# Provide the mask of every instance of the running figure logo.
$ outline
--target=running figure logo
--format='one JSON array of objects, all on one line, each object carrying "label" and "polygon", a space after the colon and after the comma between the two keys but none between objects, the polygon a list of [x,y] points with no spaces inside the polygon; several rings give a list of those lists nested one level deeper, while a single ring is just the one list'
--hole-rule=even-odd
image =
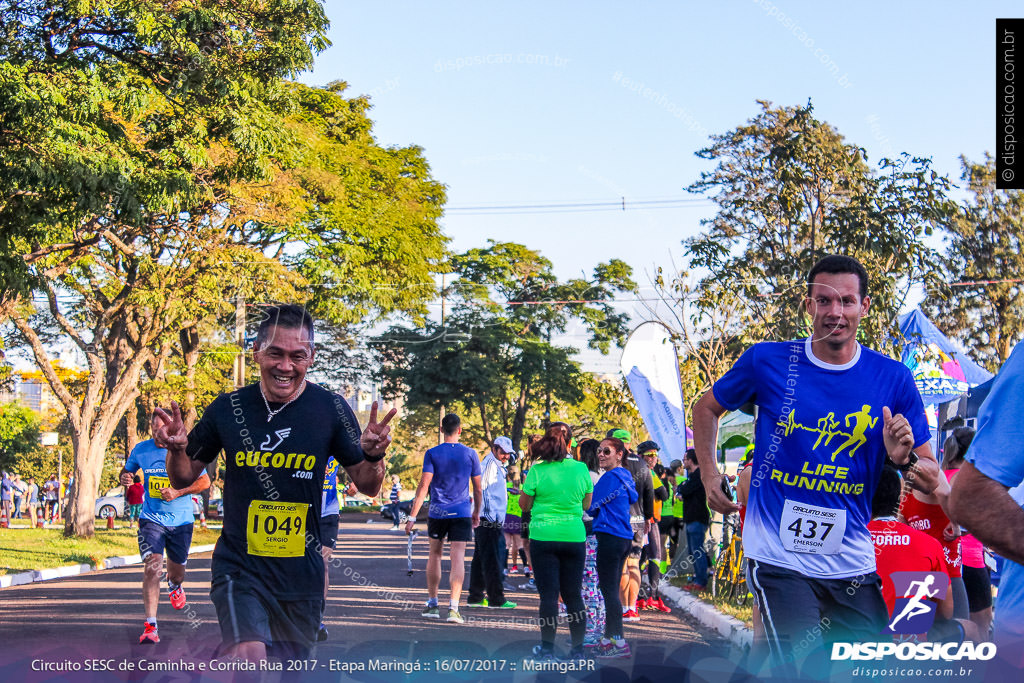
[{"label": "running figure logo", "polygon": [[[834,412],[830,412],[824,417],[817,419],[817,427],[809,427],[795,420],[795,410],[789,411],[786,419],[778,421],[778,426],[784,427],[784,435],[788,436],[798,429],[819,434],[812,448],[816,450],[821,445],[828,447],[833,438],[839,436],[845,437],[844,441],[835,448],[831,455],[831,460],[835,463],[836,456],[845,449],[850,457],[854,456],[859,447],[867,442],[866,433],[868,429],[874,429],[879,421],[877,417],[871,418],[871,405],[864,404],[860,410],[846,415],[842,423],[837,420]],[[842,427],[848,428],[850,432],[843,431]]]},{"label": "running figure logo", "polygon": [[949,585],[949,576],[941,572],[895,572],[890,575],[895,589],[896,600],[891,620],[883,633],[898,634],[918,634],[925,633],[931,628],[939,601],[945,598]]}]

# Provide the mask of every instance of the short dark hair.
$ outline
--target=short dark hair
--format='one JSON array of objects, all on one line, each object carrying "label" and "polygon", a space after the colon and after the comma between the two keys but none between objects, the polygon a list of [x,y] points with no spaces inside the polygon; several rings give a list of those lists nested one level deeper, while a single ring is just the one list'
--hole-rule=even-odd
[{"label": "short dark hair", "polygon": [[314,334],[313,328],[314,324],[313,319],[304,307],[294,304],[284,304],[261,308],[263,317],[259,324],[256,337],[256,348],[261,348],[269,342],[269,332],[271,327],[279,327],[287,329],[305,329],[307,333],[311,350],[313,346]]},{"label": "short dark hair", "polygon": [[861,300],[868,296],[868,275],[863,265],[855,258],[842,255],[828,255],[819,260],[811,269],[807,277],[807,292],[810,297],[815,277],[820,273],[835,274],[849,273],[857,275],[859,282],[859,293]]},{"label": "short dark hair", "polygon": [[447,436],[455,435],[461,425],[461,420],[457,414],[453,413],[448,413],[442,418],[441,423],[442,432]]},{"label": "short dark hair", "polygon": [[699,465],[699,462],[697,458],[695,449],[689,447],[685,452],[684,456],[684,460],[688,460],[694,463]]},{"label": "short dark hair", "polygon": [[886,463],[882,470],[872,502],[872,516],[876,517],[897,515],[899,509],[903,486],[903,481],[901,476],[895,468]]},{"label": "short dark hair", "polygon": [[552,462],[559,462],[565,459],[567,452],[567,444],[560,434],[553,434],[544,436],[534,444],[533,454],[537,460]]}]

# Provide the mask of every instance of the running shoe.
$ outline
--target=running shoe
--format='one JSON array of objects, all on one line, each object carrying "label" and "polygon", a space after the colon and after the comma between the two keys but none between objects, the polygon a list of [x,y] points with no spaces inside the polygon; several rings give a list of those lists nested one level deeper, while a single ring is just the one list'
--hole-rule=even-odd
[{"label": "running shoe", "polygon": [[525,583],[520,585],[519,587],[521,590],[525,590],[536,591],[537,589],[534,581],[531,577],[531,579]]},{"label": "running shoe", "polygon": [[464,617],[456,610],[452,610],[450,609],[447,617],[446,622],[451,623],[461,624],[465,623]]},{"label": "running shoe", "polygon": [[601,645],[596,653],[596,657],[603,659],[623,659],[631,657],[632,653],[629,644],[623,640],[620,646],[613,641]]},{"label": "running shoe", "polygon": [[622,621],[627,622],[639,622],[640,620],[638,614],[635,610],[628,610],[623,613]]},{"label": "running shoe", "polygon": [[467,603],[467,607],[476,608],[478,607],[483,608],[488,607],[488,602],[486,597],[479,602],[470,601]]},{"label": "running shoe", "polygon": [[526,578],[531,578],[532,576],[532,571],[531,567],[527,566],[525,567],[524,568],[523,573]]},{"label": "running shoe", "polygon": [[590,655],[584,648],[585,647],[574,648],[569,651],[565,656],[556,658],[560,661],[568,663],[575,663],[588,660],[590,659]]},{"label": "running shoe", "polygon": [[543,661],[550,660],[554,660],[555,656],[551,650],[546,649],[541,645],[537,645],[533,647],[532,652],[534,659]]},{"label": "running shoe", "polygon": [[506,600],[505,602],[499,605],[488,605],[486,599],[485,600],[483,606],[492,609],[514,609],[517,607],[517,603]]},{"label": "running shoe", "polygon": [[684,591],[685,590],[692,593],[696,593],[707,592],[707,586],[694,583],[690,583],[683,587]]},{"label": "running shoe", "polygon": [[329,638],[329,633],[327,628],[324,623],[320,623],[316,638],[317,642],[324,642]]},{"label": "running shoe", "polygon": [[519,570],[517,565],[512,565],[509,571],[509,572],[514,574],[519,572]]},{"label": "running shoe", "polygon": [[139,640],[139,644],[154,644],[159,643],[159,639],[157,625],[146,622],[144,627],[144,631]]},{"label": "running shoe", "polygon": [[426,618],[435,619],[440,619],[440,614],[437,605],[427,605],[421,614],[422,617]]},{"label": "running shoe", "polygon": [[671,608],[664,603],[663,599],[659,597],[656,600],[648,601],[648,609],[653,609],[662,612],[667,613],[671,613]]},{"label": "running shoe", "polygon": [[643,598],[638,598],[636,605],[636,611],[638,612],[643,610],[648,609],[648,601]]},{"label": "running shoe", "polygon": [[174,588],[169,590],[169,597],[171,605],[176,610],[182,610],[186,604],[186,597],[181,585],[179,585]]}]

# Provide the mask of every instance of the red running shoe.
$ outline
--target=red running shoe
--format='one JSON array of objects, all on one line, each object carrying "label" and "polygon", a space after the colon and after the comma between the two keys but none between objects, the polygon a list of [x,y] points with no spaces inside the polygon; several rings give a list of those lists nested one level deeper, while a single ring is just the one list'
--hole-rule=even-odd
[{"label": "red running shoe", "polygon": [[623,615],[622,620],[625,622],[639,622],[640,620],[638,614],[635,610],[627,610]]},{"label": "red running shoe", "polygon": [[707,592],[707,587],[703,585],[691,583],[682,588],[688,592],[695,593]]},{"label": "red running shoe", "polygon": [[670,613],[672,609],[663,603],[663,599],[659,597],[655,600],[648,601],[648,608],[651,609],[666,613]]},{"label": "red running shoe", "polygon": [[643,610],[648,609],[648,600],[641,598],[639,598],[636,603],[636,611],[638,612]]},{"label": "red running shoe", "polygon": [[140,644],[155,644],[160,642],[156,625],[146,622],[145,624],[144,631],[139,640]]},{"label": "red running shoe", "polygon": [[186,603],[186,597],[182,587],[180,585],[169,591],[169,597],[171,605],[175,610],[179,610],[183,609]]}]

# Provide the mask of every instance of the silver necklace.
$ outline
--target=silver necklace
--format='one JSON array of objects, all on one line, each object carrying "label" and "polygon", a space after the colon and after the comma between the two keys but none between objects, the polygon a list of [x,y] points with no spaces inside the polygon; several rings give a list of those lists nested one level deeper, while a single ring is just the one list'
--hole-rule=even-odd
[{"label": "silver necklace", "polygon": [[262,382],[259,383],[260,392],[268,412],[267,422],[269,423],[272,419],[300,396],[303,391],[306,384],[305,379],[292,397],[287,401],[277,410],[271,410],[269,404],[262,387]]}]

